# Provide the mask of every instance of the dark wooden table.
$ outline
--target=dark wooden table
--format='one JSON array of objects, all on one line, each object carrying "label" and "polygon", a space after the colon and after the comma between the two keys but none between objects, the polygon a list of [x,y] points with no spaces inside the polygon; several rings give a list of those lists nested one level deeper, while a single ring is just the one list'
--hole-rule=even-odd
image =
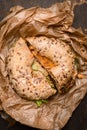
[{"label": "dark wooden table", "polygon": [[[87,95],[86,95],[80,104],[75,111],[74,111],[72,116],[66,125],[62,130],[87,130]],[[21,5],[27,8],[34,6],[48,7],[54,3],[64,1],[62,0],[0,0],[0,20],[5,17],[10,8],[11,7],[17,5]],[[86,29],[87,27],[87,4],[82,4],[84,5],[76,6],[74,10],[75,14],[73,25],[75,28],[82,27],[84,32],[85,27]],[[0,118],[0,130],[30,130],[28,129],[33,130],[37,130],[33,128],[32,128],[22,125],[19,123],[17,123],[13,126],[9,128],[7,128],[7,122],[4,120]]]}]

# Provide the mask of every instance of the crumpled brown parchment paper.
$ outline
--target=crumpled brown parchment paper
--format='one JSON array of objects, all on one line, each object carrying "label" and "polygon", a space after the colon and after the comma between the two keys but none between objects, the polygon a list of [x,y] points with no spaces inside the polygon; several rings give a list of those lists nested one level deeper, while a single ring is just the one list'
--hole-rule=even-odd
[{"label": "crumpled brown parchment paper", "polygon": [[[71,116],[73,112],[80,102],[81,100],[87,92],[87,35],[83,34],[83,32],[79,29],[75,29],[71,26],[73,22],[73,16],[74,18],[73,9],[70,1],[64,1],[66,2],[56,4],[51,6],[50,8],[46,8],[46,9],[38,7],[34,7],[29,9],[25,9],[22,7],[18,6],[11,8],[9,15],[3,19],[0,23],[0,76],[0,99],[2,104],[1,105],[4,111],[13,118],[23,124],[41,129],[50,130],[60,130],[67,122]],[[6,77],[7,73],[5,69],[6,64],[5,61],[6,56],[7,56],[9,45],[13,44],[17,39],[21,36],[26,39],[27,36],[36,36],[38,35],[44,35],[48,37],[55,37],[66,42],[71,45],[74,50],[78,55],[79,56],[80,66],[79,65],[80,72],[84,75],[84,79],[78,79],[77,77],[75,84],[71,90],[69,92],[64,95],[59,96],[59,95],[54,96],[49,100],[47,104],[43,104],[41,107],[37,107],[35,103],[31,101],[28,101],[23,99],[18,95],[15,92],[11,87],[11,85]]]}]

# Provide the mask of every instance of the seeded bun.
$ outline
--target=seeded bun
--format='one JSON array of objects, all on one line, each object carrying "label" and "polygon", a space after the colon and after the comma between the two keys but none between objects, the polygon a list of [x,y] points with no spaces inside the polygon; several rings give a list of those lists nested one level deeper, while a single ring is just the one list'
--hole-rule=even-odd
[{"label": "seeded bun", "polygon": [[[17,42],[12,45],[14,46],[11,46],[8,53],[7,62],[7,71],[9,76],[9,80],[12,84],[13,89],[21,96],[24,98],[28,99],[29,100],[33,100],[46,99],[56,93],[56,89],[52,88],[51,85],[46,78],[47,75],[48,75],[47,73],[36,60],[33,56],[33,55],[30,51],[25,42],[21,37]],[[41,70],[40,71],[36,70],[32,70],[32,66],[34,62],[36,62],[38,66]],[[46,75],[42,74],[45,72],[46,74]]]},{"label": "seeded bun", "polygon": [[28,37],[27,40],[30,44],[31,45],[32,45],[41,56],[44,56],[51,60],[55,65],[55,66],[48,69],[47,70],[55,80],[57,85],[56,85],[58,90],[62,88],[64,86],[70,87],[70,85],[66,85],[66,84],[71,81],[70,80],[74,78],[75,70],[76,72],[75,68],[75,64],[74,61],[75,57],[75,53],[72,50],[70,46],[66,43],[55,38],[48,38],[44,36],[39,36],[41,37]]}]

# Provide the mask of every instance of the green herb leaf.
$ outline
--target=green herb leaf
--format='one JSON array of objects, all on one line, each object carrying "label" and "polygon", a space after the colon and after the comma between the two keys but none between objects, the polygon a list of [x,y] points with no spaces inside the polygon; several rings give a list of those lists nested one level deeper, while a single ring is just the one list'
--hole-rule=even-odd
[{"label": "green herb leaf", "polygon": [[60,90],[59,91],[60,94],[63,94],[67,92],[68,90],[68,88],[66,86],[62,86]]},{"label": "green herb leaf", "polygon": [[43,104],[44,103],[48,103],[48,100],[46,99],[42,99]]},{"label": "green herb leaf", "polygon": [[42,104],[43,103],[42,100],[38,100],[36,101],[35,101],[38,107],[40,107]]},{"label": "green herb leaf", "polygon": [[80,63],[80,61],[79,60],[76,56],[74,60],[77,70],[79,71]]},{"label": "green herb leaf", "polygon": [[46,77],[47,80],[50,80],[50,76],[48,74]]},{"label": "green herb leaf", "polygon": [[54,85],[52,80],[50,76],[48,75],[47,74],[46,78],[48,82],[48,83],[52,86],[50,87],[55,89],[55,85]]},{"label": "green herb leaf", "polygon": [[31,67],[32,67],[32,70],[41,72],[44,76],[47,76],[48,74],[46,70],[36,61],[34,61]]},{"label": "green herb leaf", "polygon": [[32,65],[32,69],[36,71],[38,71],[38,65],[34,63]]},{"label": "green herb leaf", "polygon": [[76,56],[75,58],[75,63],[76,65],[79,64],[79,60]]},{"label": "green herb leaf", "polygon": [[45,99],[41,99],[43,100],[36,100],[35,102],[39,108],[43,103],[47,103],[49,102]]},{"label": "green herb leaf", "polygon": [[55,88],[55,85],[53,84],[51,84],[51,88]]}]

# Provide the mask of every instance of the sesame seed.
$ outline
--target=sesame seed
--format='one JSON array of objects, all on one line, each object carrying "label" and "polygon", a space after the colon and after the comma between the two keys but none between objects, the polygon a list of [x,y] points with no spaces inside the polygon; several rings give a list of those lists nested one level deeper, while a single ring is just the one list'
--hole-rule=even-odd
[{"label": "sesame seed", "polygon": [[26,89],[29,90],[29,87]]},{"label": "sesame seed", "polygon": [[20,60],[22,60],[22,57],[20,57]]},{"label": "sesame seed", "polygon": [[34,93],[37,95],[38,95],[38,93]]},{"label": "sesame seed", "polygon": [[16,53],[19,55],[21,55],[21,53],[19,52]]},{"label": "sesame seed", "polygon": [[23,93],[25,91],[23,88]]}]

